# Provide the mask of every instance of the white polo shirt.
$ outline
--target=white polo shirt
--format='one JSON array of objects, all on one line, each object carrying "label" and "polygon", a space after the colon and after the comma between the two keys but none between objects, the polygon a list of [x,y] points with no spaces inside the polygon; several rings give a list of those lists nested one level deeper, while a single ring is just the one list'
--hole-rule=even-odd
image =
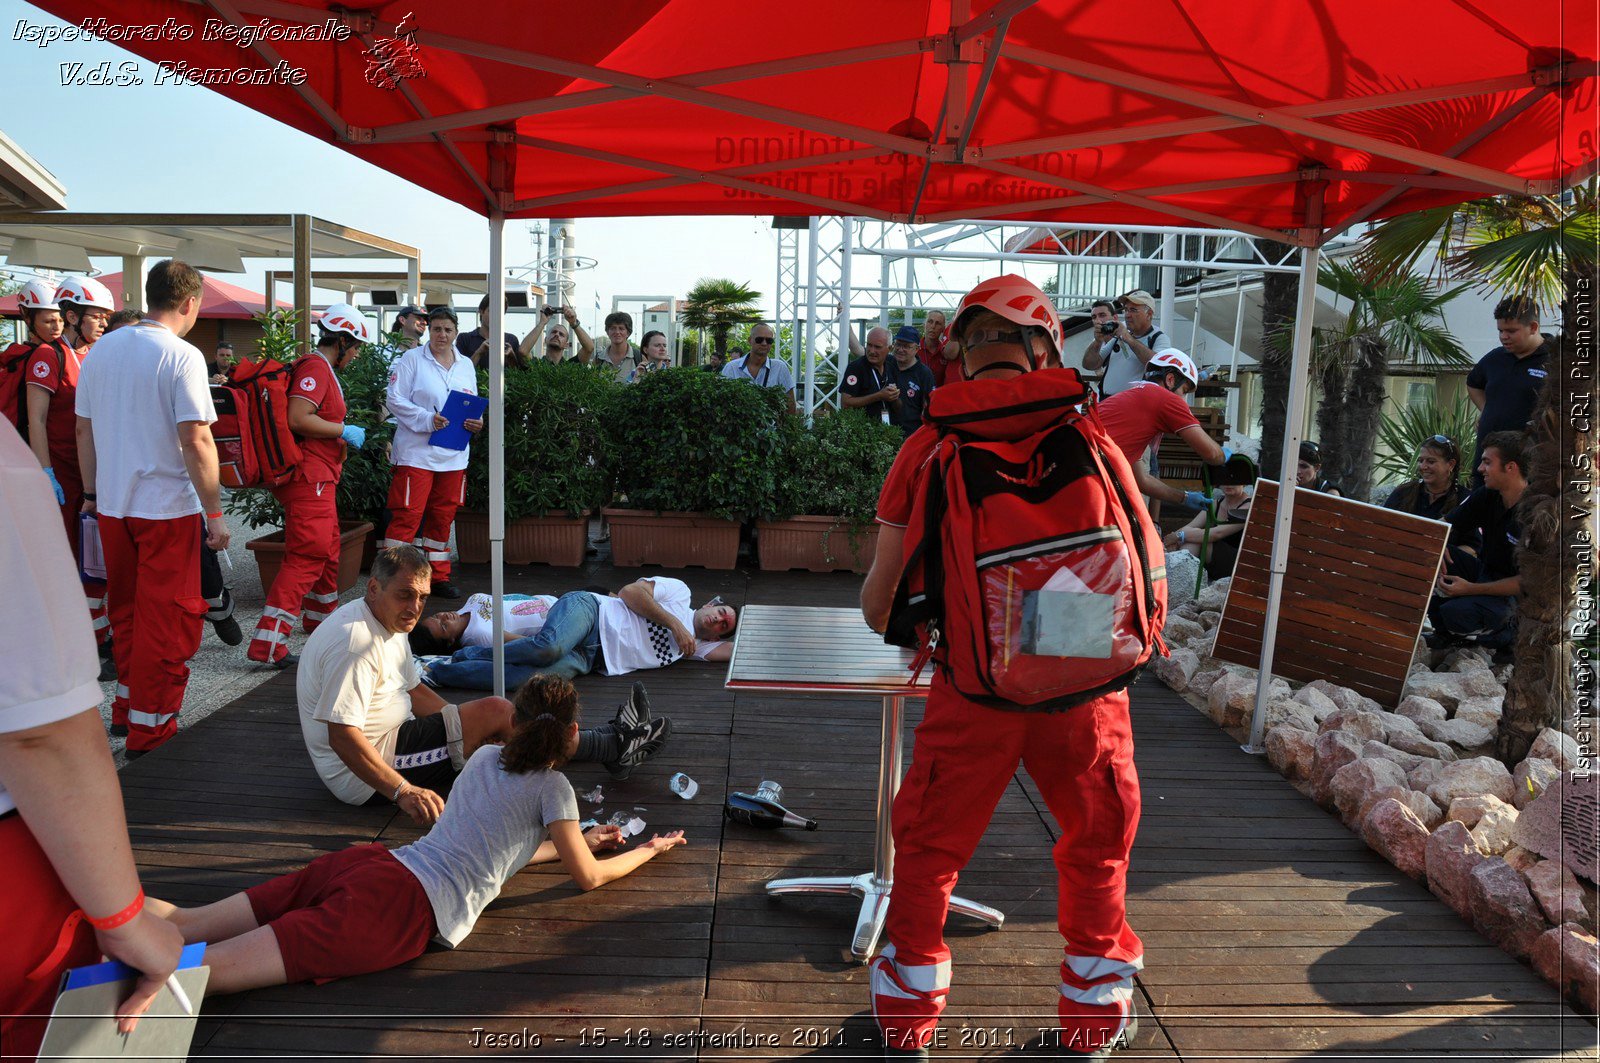
[{"label": "white polo shirt", "polygon": [[765,363],[760,369],[753,372],[747,367],[748,356],[734,360],[725,366],[721,375],[728,378],[747,380],[760,386],[778,388],[791,392],[795,386],[794,377],[787,362],[769,355]]},{"label": "white polo shirt", "polygon": [[117,518],[172,519],[201,513],[202,506],[188,475],[176,425],[186,422],[216,422],[204,356],[199,350],[156,321],[145,320],[104,335],[83,363],[76,395],[76,414],[92,420],[95,446],[97,509],[102,514]]},{"label": "white polo shirt", "polygon": [[309,638],[301,654],[295,686],[303,737],[315,769],[333,795],[348,804],[362,804],[376,792],[350,770],[331,748],[327,726],[329,722],[358,727],[384,761],[392,763],[399,727],[412,716],[409,691],[422,681],[404,634],[391,632],[375,618],[364,599],[357,599],[340,606]]},{"label": "white polo shirt", "polygon": [[[7,418],[0,418],[0,570],[6,573],[7,608],[0,612],[0,645],[5,646],[5,667],[0,669],[0,733],[21,731],[58,722],[96,707],[101,701],[94,636],[83,603],[82,586],[56,515],[58,508],[39,463]],[[0,815],[16,808],[0,776]]]},{"label": "white polo shirt", "polygon": [[442,409],[450,392],[455,390],[477,395],[477,371],[470,361],[456,353],[454,363],[448,369],[435,358],[429,346],[425,344],[405,352],[391,369],[386,404],[397,424],[391,451],[391,464],[435,471],[452,471],[466,468],[470,449],[455,450],[432,446],[429,441],[433,428],[433,416]]}]

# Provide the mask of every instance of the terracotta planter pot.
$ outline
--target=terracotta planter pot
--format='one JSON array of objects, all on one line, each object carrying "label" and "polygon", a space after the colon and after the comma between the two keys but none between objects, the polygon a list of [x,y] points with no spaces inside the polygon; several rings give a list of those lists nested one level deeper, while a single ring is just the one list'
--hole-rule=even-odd
[{"label": "terracotta planter pot", "polygon": [[[555,515],[507,520],[504,548],[505,563],[515,565],[544,564],[562,567],[578,567],[584,563],[587,549],[588,514],[581,516]],[[490,562],[489,517],[485,512],[458,510],[455,523],[456,545],[461,563],[486,564]]]},{"label": "terracotta planter pot", "polygon": [[[366,539],[374,526],[365,521],[342,521],[340,538],[341,548],[338,582],[338,589],[341,594],[357,585],[360,578],[363,548]],[[246,545],[256,558],[264,591],[269,590],[281,567],[285,553],[284,532],[280,530],[250,541]]]},{"label": "terracotta planter pot", "polygon": [[609,523],[613,564],[618,567],[653,565],[674,568],[695,566],[730,571],[736,566],[741,522],[720,519],[698,512],[662,512],[607,508],[602,510]]},{"label": "terracotta planter pot", "polygon": [[835,516],[801,515],[782,521],[761,521],[756,524],[759,568],[766,571],[800,569],[817,572],[848,571],[864,573],[870,568],[876,547],[877,524],[858,531]]}]

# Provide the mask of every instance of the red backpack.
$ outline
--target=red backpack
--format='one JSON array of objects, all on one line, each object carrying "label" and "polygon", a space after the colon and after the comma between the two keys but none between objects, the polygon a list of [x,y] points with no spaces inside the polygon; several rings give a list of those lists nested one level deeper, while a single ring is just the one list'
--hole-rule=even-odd
[{"label": "red backpack", "polygon": [[919,663],[932,656],[958,692],[976,702],[1011,711],[1056,711],[1126,687],[1155,650],[1166,653],[1160,634],[1166,612],[1165,557],[1160,536],[1140,500],[1130,467],[1092,410],[1093,397],[1073,368],[1031,372],[1011,379],[954,383],[932,391],[925,420],[939,435],[920,475],[905,541],[905,558],[885,636],[891,644],[920,647]]},{"label": "red backpack", "polygon": [[288,394],[292,373],[291,367],[270,358],[260,363],[242,362],[234,367],[229,382],[210,386],[218,420],[211,426],[218,453],[221,485],[232,488],[280,486],[290,480],[301,456],[300,446],[288,426]]}]

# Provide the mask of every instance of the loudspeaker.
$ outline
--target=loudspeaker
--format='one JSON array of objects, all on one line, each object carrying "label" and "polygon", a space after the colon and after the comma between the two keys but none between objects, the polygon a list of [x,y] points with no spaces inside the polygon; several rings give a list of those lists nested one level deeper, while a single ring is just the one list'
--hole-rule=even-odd
[{"label": "loudspeaker", "polygon": [[401,293],[397,290],[388,290],[380,289],[371,291],[369,295],[372,305],[376,307],[394,307],[402,304]]}]

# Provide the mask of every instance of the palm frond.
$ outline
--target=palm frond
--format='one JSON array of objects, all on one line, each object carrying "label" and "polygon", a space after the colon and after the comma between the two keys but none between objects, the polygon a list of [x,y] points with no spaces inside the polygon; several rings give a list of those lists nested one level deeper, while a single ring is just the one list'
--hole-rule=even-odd
[{"label": "palm frond", "polygon": [[1410,273],[1431,243],[1447,236],[1455,213],[1455,207],[1445,206],[1396,216],[1377,223],[1369,230],[1355,258],[1362,272],[1375,277],[1387,277]]},{"label": "palm frond", "polygon": [[[1436,396],[1421,406],[1400,406],[1393,415],[1386,412],[1380,421],[1377,456],[1374,462],[1375,481],[1384,482],[1408,481],[1414,477],[1414,462],[1422,442],[1437,434],[1445,435],[1455,443],[1464,463],[1471,460],[1477,424],[1477,411],[1466,397],[1459,397],[1452,403],[1440,402]],[[1470,470],[1460,469],[1462,478],[1470,474]]]}]

